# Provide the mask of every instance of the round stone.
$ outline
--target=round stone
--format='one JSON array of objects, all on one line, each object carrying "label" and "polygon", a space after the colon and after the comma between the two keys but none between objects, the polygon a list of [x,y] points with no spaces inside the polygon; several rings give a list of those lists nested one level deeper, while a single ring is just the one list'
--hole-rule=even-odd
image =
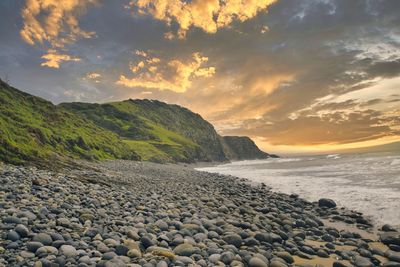
[{"label": "round stone", "polygon": [[382,231],[387,232],[395,232],[396,230],[394,227],[388,224],[386,224],[382,226]]},{"label": "round stone", "polygon": [[110,260],[118,255],[114,252],[107,252],[103,254],[102,259],[106,260]]},{"label": "round stone", "polygon": [[12,230],[8,232],[7,235],[7,239],[12,241],[14,242],[19,240],[20,239],[20,235],[15,231]]},{"label": "round stone", "polygon": [[34,242],[28,242],[26,245],[26,246],[28,250],[29,251],[35,253],[37,250],[38,249],[44,245],[42,243],[33,241]]},{"label": "round stone", "polygon": [[219,261],[220,261],[221,255],[219,254],[213,254],[209,256],[209,260],[210,262],[215,264],[216,263]]},{"label": "round stone", "polygon": [[115,253],[118,255],[127,255],[127,253],[129,250],[129,248],[127,246],[123,245],[117,245],[115,248]]},{"label": "round stone", "polygon": [[4,218],[3,222],[5,223],[12,224],[21,224],[22,222],[23,221],[19,218],[14,216],[11,216]]},{"label": "round stone", "polygon": [[251,267],[268,267],[268,264],[259,258],[257,257],[252,257],[249,261],[248,266]]},{"label": "round stone", "polygon": [[68,245],[62,245],[59,250],[61,254],[62,254],[68,258],[73,258],[77,256],[78,255],[77,251],[74,246]]},{"label": "round stone", "polygon": [[179,255],[180,256],[191,256],[191,255],[200,253],[200,249],[189,244],[188,243],[184,243],[179,245],[173,250],[175,254]]},{"label": "round stone", "polygon": [[132,249],[127,252],[127,256],[131,258],[140,258],[142,255],[140,251],[136,249]]},{"label": "round stone", "polygon": [[294,261],[293,257],[287,252],[278,252],[276,255],[280,258],[284,260],[286,260],[284,261],[290,264],[292,264]]},{"label": "round stone", "polygon": [[354,260],[354,265],[358,267],[373,267],[374,265],[369,259],[361,256],[356,256]]},{"label": "round stone", "polygon": [[223,237],[223,240],[227,243],[231,245],[233,245],[238,248],[240,247],[242,243],[242,239],[239,235],[235,234],[229,234],[231,235],[227,235]]},{"label": "round stone", "polygon": [[58,254],[58,249],[54,247],[50,246],[44,246],[39,248],[38,248],[35,254],[37,255],[44,254]]},{"label": "round stone", "polygon": [[322,198],[320,199],[319,199],[318,203],[319,207],[335,208],[336,207],[336,203],[332,199]]},{"label": "round stone", "polygon": [[33,241],[39,242],[43,244],[44,245],[48,246],[52,244],[53,241],[50,235],[45,233],[38,233],[40,234],[36,234],[33,238]]},{"label": "round stone", "polygon": [[162,231],[167,231],[168,229],[169,228],[167,223],[161,220],[158,221],[154,224]]},{"label": "round stone", "polygon": [[20,254],[21,257],[26,258],[34,258],[35,256],[35,254],[31,252],[27,251],[22,251]]},{"label": "round stone", "polygon": [[18,224],[15,228],[15,231],[22,237],[27,237],[29,233],[29,230],[26,226],[22,224]]},{"label": "round stone", "polygon": [[105,253],[111,250],[102,242],[99,242],[97,245],[97,250],[102,253]]},{"label": "round stone", "polygon": [[231,252],[230,251],[222,253],[220,259],[223,263],[228,264],[230,264],[234,259],[234,254]]},{"label": "round stone", "polygon": [[155,245],[152,239],[148,236],[143,236],[140,241],[144,248],[146,249],[151,246],[154,246]]},{"label": "round stone", "polygon": [[168,267],[168,263],[164,261],[161,261],[157,263],[156,267]]},{"label": "round stone", "polygon": [[287,265],[279,260],[276,260],[272,261],[269,265],[269,267],[287,267]]}]

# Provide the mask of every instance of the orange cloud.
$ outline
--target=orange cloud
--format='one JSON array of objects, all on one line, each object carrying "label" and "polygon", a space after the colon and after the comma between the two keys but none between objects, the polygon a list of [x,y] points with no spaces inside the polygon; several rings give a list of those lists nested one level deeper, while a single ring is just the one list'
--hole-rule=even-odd
[{"label": "orange cloud", "polygon": [[76,62],[81,60],[80,58],[74,57],[69,56],[71,55],[63,54],[59,54],[56,50],[50,49],[47,54],[43,55],[42,58],[46,60],[45,62],[41,63],[41,66],[45,66],[51,68],[56,68],[56,69],[60,68],[60,63],[64,61],[74,61]]},{"label": "orange cloud", "polygon": [[143,56],[144,59],[130,66],[131,71],[136,75],[135,77],[130,79],[123,75],[122,74],[117,82],[117,84],[127,87],[139,87],[151,89],[166,90],[170,90],[175,92],[182,93],[192,86],[192,80],[196,77],[212,77],[216,71],[215,67],[203,67],[203,64],[207,62],[208,58],[203,56],[199,53],[193,53],[191,59],[188,61],[181,61],[177,59],[166,61],[160,59],[156,57],[151,57],[146,53],[135,53]]},{"label": "orange cloud", "polygon": [[[64,48],[66,44],[71,44],[80,38],[91,38],[95,33],[82,30],[79,26],[77,18],[85,12],[88,5],[96,3],[98,0],[65,0],[61,1],[57,0],[27,0],[22,12],[22,16],[24,24],[20,34],[24,41],[31,45],[39,44],[47,46],[54,50]],[[74,59],[67,55],[58,55],[55,58],[55,53],[49,53],[42,58],[50,60],[40,65],[56,68],[58,68],[61,61],[70,61]]]},{"label": "orange cloud", "polygon": [[[259,12],[264,11],[277,0],[252,0],[248,1],[238,0],[195,0],[188,2],[181,0],[132,0],[130,6],[139,14],[144,15],[148,14],[159,20],[166,22],[169,26],[172,22],[176,22],[179,26],[178,37],[183,39],[190,27],[197,27],[208,33],[215,33],[220,28],[227,27],[231,25],[234,20],[243,22],[256,16]],[[173,35],[170,31],[164,36],[168,39],[172,39]]]}]

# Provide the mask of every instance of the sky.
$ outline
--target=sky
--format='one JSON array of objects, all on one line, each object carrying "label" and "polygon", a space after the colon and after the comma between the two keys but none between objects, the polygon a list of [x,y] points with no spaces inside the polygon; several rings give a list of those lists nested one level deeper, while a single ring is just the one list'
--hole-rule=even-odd
[{"label": "sky", "polygon": [[400,0],[166,0],[0,0],[0,77],[20,89],[56,103],[76,101],[91,102],[108,102],[134,98],[155,99],[184,106],[199,114],[212,123],[221,135],[249,135],[265,151],[279,153],[303,153],[377,145],[400,140]]}]

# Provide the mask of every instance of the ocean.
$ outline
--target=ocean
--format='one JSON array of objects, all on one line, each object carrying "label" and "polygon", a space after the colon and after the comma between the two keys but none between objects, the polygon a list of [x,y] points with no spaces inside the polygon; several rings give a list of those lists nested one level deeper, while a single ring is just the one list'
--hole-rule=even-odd
[{"label": "ocean", "polygon": [[392,153],[339,154],[312,156],[286,157],[275,159],[241,161],[205,168],[197,168],[197,170],[230,175],[248,179],[252,182],[259,183],[263,182],[274,191],[290,194],[294,193],[309,201],[317,201],[321,198],[331,198],[340,206],[361,212],[368,217],[377,225],[390,224],[396,227],[400,227],[400,152]]}]

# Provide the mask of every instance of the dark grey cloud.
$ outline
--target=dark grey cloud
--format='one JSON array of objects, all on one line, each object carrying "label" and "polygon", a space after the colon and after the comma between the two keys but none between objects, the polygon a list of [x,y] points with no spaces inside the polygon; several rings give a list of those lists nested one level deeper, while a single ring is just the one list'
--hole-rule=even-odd
[{"label": "dark grey cloud", "polygon": [[[33,47],[20,40],[19,31],[23,24],[20,14],[23,1],[3,0],[0,4],[0,34],[1,38],[0,45],[0,75],[7,72],[13,85],[56,102],[78,100],[85,101],[106,101],[140,97],[149,97],[187,106],[214,122],[218,128],[230,134],[245,133],[255,137],[263,138],[277,144],[294,144],[298,142],[287,137],[279,139],[283,132],[293,133],[303,130],[303,125],[310,124],[301,142],[313,144],[334,140],[338,142],[352,142],[397,134],[387,119],[387,114],[377,108],[389,103],[400,109],[396,96],[372,96],[367,101],[354,98],[336,102],[321,101],[328,97],[336,97],[378,84],[385,79],[393,79],[400,76],[400,5],[400,0],[315,0],[280,0],[264,12],[245,22],[236,22],[214,34],[209,34],[198,28],[191,29],[184,40],[165,40],[164,34],[172,29],[163,22],[155,20],[150,16],[135,16],[123,6],[129,1],[102,1],[99,6],[90,8],[86,14],[79,19],[80,27],[86,31],[96,31],[95,37],[81,40],[67,47],[68,53],[81,58],[81,62],[66,62],[57,70],[40,67],[41,55],[46,51],[40,45]],[[209,58],[208,64],[216,67],[216,72],[212,79],[194,80],[187,92],[178,94],[171,91],[152,90],[152,94],[143,94],[146,88],[128,88],[115,84],[121,75],[134,76],[129,69],[130,63],[139,61],[134,50],[150,51],[166,61],[175,59],[186,60],[195,52],[200,52]],[[333,134],[324,135],[333,125],[347,132],[336,139]],[[84,78],[91,71],[100,74],[99,83]],[[311,130],[323,136],[313,140],[305,137]],[[345,117],[345,108],[354,115]],[[301,117],[291,120],[294,113]],[[269,31],[261,33],[266,25]],[[319,115],[322,111],[326,113],[323,118]],[[337,118],[336,124],[329,125]],[[384,122],[384,126],[374,125]],[[305,114],[300,110],[309,110]]]}]

